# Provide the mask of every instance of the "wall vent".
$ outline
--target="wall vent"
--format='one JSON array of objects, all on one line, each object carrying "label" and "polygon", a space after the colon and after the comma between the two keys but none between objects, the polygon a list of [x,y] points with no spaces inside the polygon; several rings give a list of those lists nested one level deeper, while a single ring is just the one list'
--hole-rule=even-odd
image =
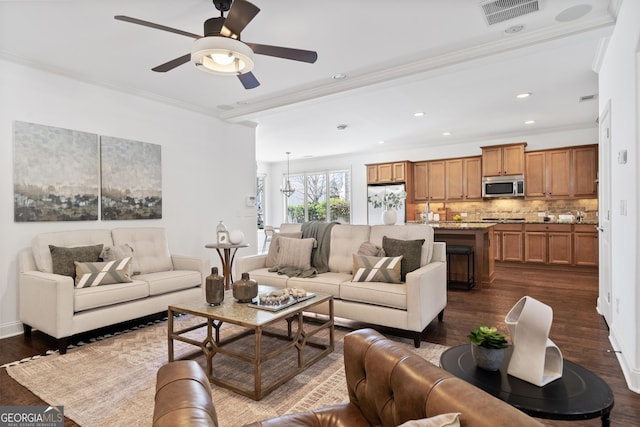
[{"label": "wall vent", "polygon": [[492,0],[482,2],[481,5],[483,12],[488,24],[492,25],[519,17],[539,10],[539,0]]}]

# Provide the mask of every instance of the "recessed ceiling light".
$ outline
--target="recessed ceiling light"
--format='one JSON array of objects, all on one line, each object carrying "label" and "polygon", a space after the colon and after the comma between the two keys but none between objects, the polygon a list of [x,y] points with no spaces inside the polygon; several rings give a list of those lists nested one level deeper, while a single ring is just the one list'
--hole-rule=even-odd
[{"label": "recessed ceiling light", "polygon": [[519,25],[514,25],[504,30],[505,33],[508,34],[514,34],[519,32],[523,30],[524,29],[524,25],[518,24]]},{"label": "recessed ceiling light", "polygon": [[422,117],[426,114],[423,112],[416,112],[412,115],[414,115],[414,117]]},{"label": "recessed ceiling light", "polygon": [[332,76],[332,78],[335,80],[340,80],[348,78],[346,77],[348,76],[344,73],[337,73]]},{"label": "recessed ceiling light", "polygon": [[535,122],[535,120],[528,120],[524,122],[526,125],[534,124]]},{"label": "recessed ceiling light", "polygon": [[377,142],[379,143],[377,144],[383,144],[386,142],[382,140]]},{"label": "recessed ceiling light", "polygon": [[521,93],[516,96],[519,99],[523,99],[527,98],[531,96],[531,93],[529,92],[524,92],[526,93]]},{"label": "recessed ceiling light", "polygon": [[450,136],[451,134],[451,132],[447,131],[446,131],[441,134],[444,136]]}]

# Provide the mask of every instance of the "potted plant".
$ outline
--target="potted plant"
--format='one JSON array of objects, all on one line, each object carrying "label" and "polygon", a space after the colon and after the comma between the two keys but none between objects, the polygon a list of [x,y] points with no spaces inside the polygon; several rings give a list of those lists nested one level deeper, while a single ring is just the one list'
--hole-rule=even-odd
[{"label": "potted plant", "polygon": [[468,337],[471,342],[472,355],[478,367],[486,370],[493,371],[499,370],[502,364],[504,356],[504,349],[509,345],[504,335],[499,333],[495,326],[490,327],[483,325],[471,331]]},{"label": "potted plant", "polygon": [[396,209],[400,208],[403,206],[406,195],[406,191],[402,191],[398,192],[391,192],[385,193],[382,197],[377,194],[368,197],[368,202],[372,204],[375,209],[383,207],[383,223],[389,225],[393,225],[397,220],[397,214]]}]

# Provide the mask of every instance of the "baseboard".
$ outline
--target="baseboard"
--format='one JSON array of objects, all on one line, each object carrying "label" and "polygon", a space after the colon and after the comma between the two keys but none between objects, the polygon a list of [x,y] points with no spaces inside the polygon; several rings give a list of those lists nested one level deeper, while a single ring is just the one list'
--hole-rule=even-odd
[{"label": "baseboard", "polygon": [[640,371],[629,364],[631,363],[625,356],[627,356],[626,352],[619,350],[622,348],[615,335],[615,331],[611,328],[609,338],[612,345],[624,376],[628,387],[632,391],[640,394]]},{"label": "baseboard", "polygon": [[0,339],[14,336],[19,335],[23,333],[23,325],[20,321],[16,321],[10,323],[0,324]]}]

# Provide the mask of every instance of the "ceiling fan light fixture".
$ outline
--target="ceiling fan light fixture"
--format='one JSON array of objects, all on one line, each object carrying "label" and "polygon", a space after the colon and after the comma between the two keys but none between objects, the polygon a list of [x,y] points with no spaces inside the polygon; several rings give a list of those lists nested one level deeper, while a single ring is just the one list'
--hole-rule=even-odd
[{"label": "ceiling fan light fixture", "polygon": [[247,73],[252,70],[254,66],[253,57],[253,51],[246,45],[238,40],[220,36],[208,36],[196,40],[193,44],[191,55],[191,60],[196,66],[200,70],[219,75],[235,75]]}]

